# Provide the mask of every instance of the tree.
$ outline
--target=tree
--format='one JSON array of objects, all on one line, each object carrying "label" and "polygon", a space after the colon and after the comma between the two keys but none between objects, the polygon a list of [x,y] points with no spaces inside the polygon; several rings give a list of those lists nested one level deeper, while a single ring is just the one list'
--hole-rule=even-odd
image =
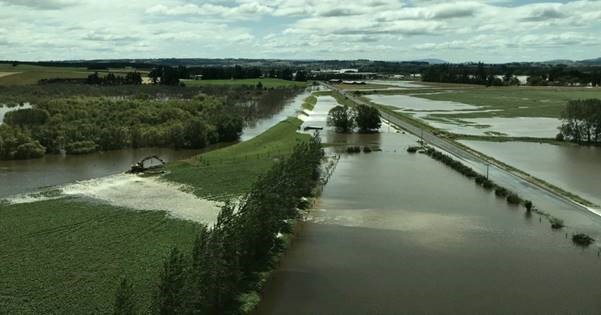
[{"label": "tree", "polygon": [[184,256],[177,248],[173,248],[170,253],[168,258],[164,263],[157,292],[156,293],[153,300],[153,310],[155,314],[164,315],[173,315],[180,314],[185,310],[186,276],[186,265]]},{"label": "tree", "polygon": [[340,105],[331,109],[328,114],[327,123],[328,126],[334,126],[337,132],[341,132],[346,133],[352,131],[355,126],[355,111],[347,106],[340,106]]},{"label": "tree", "polygon": [[381,121],[379,111],[375,108],[370,106],[364,105],[359,105],[357,108],[356,123],[361,132],[369,132],[373,130],[378,130],[381,125]]},{"label": "tree", "polygon": [[126,278],[122,278],[122,279],[116,293],[114,309],[113,313],[116,315],[132,315],[137,314],[133,286]]}]

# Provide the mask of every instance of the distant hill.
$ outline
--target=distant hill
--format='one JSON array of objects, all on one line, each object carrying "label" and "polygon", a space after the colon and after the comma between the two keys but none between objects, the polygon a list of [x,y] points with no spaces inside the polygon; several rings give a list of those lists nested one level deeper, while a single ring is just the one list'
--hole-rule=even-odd
[{"label": "distant hill", "polygon": [[411,61],[422,62],[427,62],[430,64],[445,64],[450,62],[444,60],[433,58],[428,58],[426,59],[413,60]]},{"label": "distant hill", "polygon": [[585,65],[589,66],[594,65],[601,65],[601,57],[599,58],[589,59],[577,61],[574,60],[564,59],[551,60],[542,62],[540,62],[544,64],[557,65],[561,64],[568,65],[572,65],[576,66],[581,65]]}]

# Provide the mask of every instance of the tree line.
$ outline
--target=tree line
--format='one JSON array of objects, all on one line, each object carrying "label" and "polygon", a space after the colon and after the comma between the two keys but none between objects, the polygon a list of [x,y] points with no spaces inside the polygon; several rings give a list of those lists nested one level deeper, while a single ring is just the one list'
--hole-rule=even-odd
[{"label": "tree line", "polygon": [[[299,217],[298,209],[308,207],[305,197],[312,196],[320,177],[319,167],[323,154],[319,137],[315,136],[309,141],[298,143],[289,157],[275,164],[272,169],[258,179],[249,192],[236,205],[229,203],[223,206],[216,222],[212,227],[203,226],[200,231],[190,252],[183,252],[176,248],[171,250],[163,265],[157,286],[152,298],[151,313],[163,315],[176,314],[237,314],[245,301],[242,294],[258,290],[257,286],[266,271],[273,269],[272,257],[284,249],[281,235],[291,232],[291,220]],[[117,291],[115,302],[115,314],[135,314],[138,307],[135,302],[132,286],[122,282]]]},{"label": "tree line", "polygon": [[115,100],[106,98],[54,99],[39,104],[32,108],[16,110],[6,113],[4,123],[0,127],[0,159],[23,159],[40,157],[47,153],[83,154],[103,150],[146,147],[167,147],[193,149],[202,148],[210,144],[237,140],[241,133],[244,122],[236,105],[215,97],[205,96],[191,100],[145,100],[133,99]]},{"label": "tree line", "polygon": [[381,121],[379,111],[373,107],[361,104],[356,107],[352,107],[339,105],[331,109],[328,114],[327,121],[327,125],[335,127],[336,131],[345,133],[352,132],[357,126],[360,132],[364,133],[376,131],[381,127]]},{"label": "tree line", "polygon": [[568,102],[565,109],[562,113],[562,124],[558,136],[558,140],[566,140],[578,143],[596,144],[601,143],[601,99],[588,99],[586,100],[572,100]]},{"label": "tree line", "polygon": [[233,66],[225,66],[217,67],[213,66],[201,67],[192,67],[180,66],[176,67],[162,66],[155,68],[148,74],[154,84],[171,85],[176,85],[180,84],[180,79],[191,79],[198,75],[202,76],[202,80],[233,79],[277,78],[290,81],[306,81],[308,77],[307,72],[302,69],[296,69],[288,67],[273,68],[267,69],[262,69],[258,67],[245,67],[238,65]]},{"label": "tree line", "polygon": [[86,84],[105,85],[138,85],[142,84],[142,77],[140,73],[136,72],[131,72],[127,73],[123,76],[116,75],[112,73],[108,73],[106,76],[102,77],[96,72],[90,75],[89,75],[86,81]]},{"label": "tree line", "polygon": [[556,86],[575,85],[582,85],[601,86],[601,70],[597,67],[568,67],[564,65],[558,65],[552,66],[540,65],[536,66],[530,65],[513,64],[493,65],[481,63],[470,63],[466,64],[450,64],[432,65],[424,69],[422,73],[422,80],[429,82],[458,83],[483,85],[490,86],[519,85],[520,83],[515,75],[524,75],[528,76],[527,84],[539,86],[550,85]]}]

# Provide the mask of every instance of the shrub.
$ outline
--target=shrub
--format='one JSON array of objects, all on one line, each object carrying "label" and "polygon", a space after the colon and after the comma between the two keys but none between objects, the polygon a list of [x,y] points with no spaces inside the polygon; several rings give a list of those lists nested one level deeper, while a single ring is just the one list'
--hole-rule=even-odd
[{"label": "shrub", "polygon": [[416,153],[420,148],[419,146],[411,146],[407,148],[407,152],[412,153]]},{"label": "shrub", "polygon": [[520,204],[522,200],[521,199],[517,194],[513,193],[509,193],[509,194],[507,197],[507,201],[509,204],[516,205]]},{"label": "shrub", "polygon": [[550,220],[551,225],[552,229],[560,229],[564,227],[564,223],[563,220],[553,217]]},{"label": "shrub", "polygon": [[493,188],[495,186],[493,182],[488,179],[485,179],[482,184],[482,185],[485,189],[489,190]]},{"label": "shrub", "polygon": [[357,146],[349,146],[351,147],[347,147],[347,153],[360,153],[361,151],[361,147]]},{"label": "shrub", "polygon": [[525,200],[523,204],[527,211],[531,211],[533,207],[533,203],[529,200]]},{"label": "shrub", "polygon": [[588,246],[595,242],[595,240],[591,237],[585,234],[581,233],[580,234],[576,234],[572,236],[572,241],[576,244],[582,246]]},{"label": "shrub", "polygon": [[485,176],[480,175],[476,175],[475,177],[475,181],[478,185],[482,185],[484,182],[485,181],[487,180]]},{"label": "shrub", "polygon": [[508,193],[507,189],[503,187],[499,186],[497,186],[497,188],[495,190],[495,195],[499,197],[503,198],[507,197]]},{"label": "shrub", "polygon": [[372,151],[370,147],[366,146],[363,147],[363,152],[366,153],[371,153]]}]

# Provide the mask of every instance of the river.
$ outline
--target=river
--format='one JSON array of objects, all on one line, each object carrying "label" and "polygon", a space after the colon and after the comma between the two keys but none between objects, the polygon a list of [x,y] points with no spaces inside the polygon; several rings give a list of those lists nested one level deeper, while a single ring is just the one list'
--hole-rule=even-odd
[{"label": "river", "polygon": [[[596,246],[585,249],[573,245],[565,231],[553,231],[545,220],[537,215],[528,216],[522,208],[513,207],[446,166],[424,155],[407,153],[405,149],[415,143],[415,137],[397,132],[385,125],[380,134],[364,135],[340,135],[324,132],[324,142],[368,145],[380,147],[382,152],[350,155],[343,153],[336,170],[325,188],[318,204],[300,230],[290,249],[266,286],[257,314],[598,314],[601,307],[601,259]],[[315,112],[332,105],[330,99],[320,99]],[[588,223],[592,229],[601,230],[601,221],[593,218]],[[587,213],[573,212],[584,218],[573,221],[585,221]]]},{"label": "river", "polygon": [[[166,148],[145,148],[141,149],[128,149],[94,153],[85,155],[47,155],[41,159],[8,161],[0,161],[0,198],[22,193],[30,192],[44,187],[60,185],[77,181],[107,176],[123,172],[129,169],[132,164],[149,155],[157,155],[166,161],[172,161],[188,158],[207,150],[177,150]],[[246,141],[260,134],[288,116],[295,116],[296,111],[301,109],[302,102],[310,94],[309,90],[285,101],[283,106],[270,106],[273,110],[262,111],[256,120],[247,123],[242,132],[241,141]],[[208,149],[213,149],[219,145]]]}]

